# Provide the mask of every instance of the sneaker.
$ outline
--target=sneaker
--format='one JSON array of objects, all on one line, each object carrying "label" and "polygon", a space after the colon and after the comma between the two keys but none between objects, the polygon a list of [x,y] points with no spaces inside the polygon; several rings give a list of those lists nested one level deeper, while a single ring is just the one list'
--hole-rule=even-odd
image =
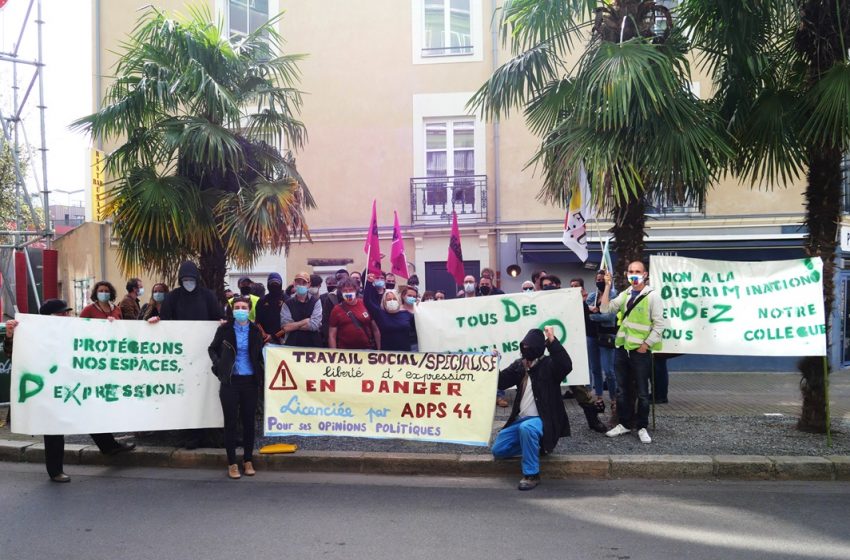
[{"label": "sneaker", "polygon": [[648,432],[645,428],[641,428],[638,432],[638,436],[641,442],[641,443],[648,444],[652,442],[652,440]]},{"label": "sneaker", "polygon": [[534,489],[540,482],[540,478],[539,475],[533,475],[529,476],[524,476],[519,483],[518,488],[521,491],[526,491]]},{"label": "sneaker", "polygon": [[626,428],[621,424],[617,424],[615,427],[608,431],[604,434],[608,437],[616,437],[630,432],[630,430]]}]

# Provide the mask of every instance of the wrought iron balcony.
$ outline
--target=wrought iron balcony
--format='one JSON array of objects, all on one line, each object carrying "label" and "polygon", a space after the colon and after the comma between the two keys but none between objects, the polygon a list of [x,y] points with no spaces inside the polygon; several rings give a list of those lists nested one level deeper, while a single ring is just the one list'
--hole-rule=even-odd
[{"label": "wrought iron balcony", "polygon": [[452,212],[456,212],[460,221],[487,221],[487,175],[473,175],[467,176],[419,177],[410,179],[412,223],[444,222],[451,217]]},{"label": "wrought iron balcony", "polygon": [[704,196],[679,196],[658,191],[655,191],[646,196],[646,214],[651,215],[662,215],[666,216],[685,215],[701,215],[705,213],[704,200]]}]

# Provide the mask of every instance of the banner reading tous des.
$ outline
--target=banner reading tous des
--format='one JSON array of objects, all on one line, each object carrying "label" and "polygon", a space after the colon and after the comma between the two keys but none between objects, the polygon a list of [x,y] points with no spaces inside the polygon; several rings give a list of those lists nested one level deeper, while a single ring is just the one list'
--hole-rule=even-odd
[{"label": "banner reading tous des", "polygon": [[337,436],[405,439],[487,446],[491,434],[499,358],[488,354],[447,354],[339,350],[266,346],[265,435]]},{"label": "banner reading tous des", "polygon": [[12,430],[17,433],[34,434],[67,434],[221,427],[223,422],[218,393],[219,381],[211,372],[211,363],[207,350],[219,323],[215,322],[161,322],[153,325],[143,321],[112,321],[17,314],[19,325],[15,328],[12,365]]},{"label": "banner reading tous des", "polygon": [[503,368],[520,357],[519,344],[530,329],[551,326],[555,328],[555,335],[570,355],[574,368],[565,381],[569,385],[590,384],[581,290],[577,288],[566,289],[424,302],[416,308],[416,329],[420,350],[434,352],[486,352],[495,348],[501,353]]},{"label": "banner reading tous des", "polygon": [[667,324],[663,334],[663,352],[697,354],[784,356],[813,356],[826,354],[826,344],[822,279],[822,262],[820,258],[781,261],[747,262],[716,261],[673,256],[652,256],[650,269],[651,283],[659,291]]}]

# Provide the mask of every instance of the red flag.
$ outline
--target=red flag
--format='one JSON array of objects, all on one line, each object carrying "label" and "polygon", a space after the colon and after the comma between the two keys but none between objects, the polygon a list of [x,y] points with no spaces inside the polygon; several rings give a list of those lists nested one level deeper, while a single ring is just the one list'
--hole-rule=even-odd
[{"label": "red flag", "polygon": [[378,230],[376,211],[376,201],[373,199],[372,215],[364,251],[367,256],[367,273],[381,274],[381,255],[379,243]]},{"label": "red flag", "polygon": [[397,213],[398,212],[394,211],[394,225],[391,252],[391,270],[394,275],[407,279],[408,275],[407,261],[404,249],[404,245]]},{"label": "red flag", "polygon": [[460,236],[456,213],[453,211],[453,218],[451,234],[448,251],[447,270],[454,278],[457,284],[462,285],[465,275]]}]

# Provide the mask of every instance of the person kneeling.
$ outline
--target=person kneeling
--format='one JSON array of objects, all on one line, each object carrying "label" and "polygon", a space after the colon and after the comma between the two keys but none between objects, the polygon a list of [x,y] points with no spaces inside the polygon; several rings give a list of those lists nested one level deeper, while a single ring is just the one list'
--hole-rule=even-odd
[{"label": "person kneeling", "polygon": [[[538,329],[531,329],[520,344],[521,357],[499,373],[498,388],[503,390],[516,385],[517,391],[510,417],[494,441],[492,451],[494,458],[499,459],[521,456],[522,476],[518,490],[531,490],[540,483],[540,472],[539,455],[552,452],[560,437],[570,436],[569,422],[562,400],[560,385],[572,368],[572,362],[567,352],[555,337],[553,327],[546,327],[545,332]],[[543,356],[547,348],[550,355]]]}]

